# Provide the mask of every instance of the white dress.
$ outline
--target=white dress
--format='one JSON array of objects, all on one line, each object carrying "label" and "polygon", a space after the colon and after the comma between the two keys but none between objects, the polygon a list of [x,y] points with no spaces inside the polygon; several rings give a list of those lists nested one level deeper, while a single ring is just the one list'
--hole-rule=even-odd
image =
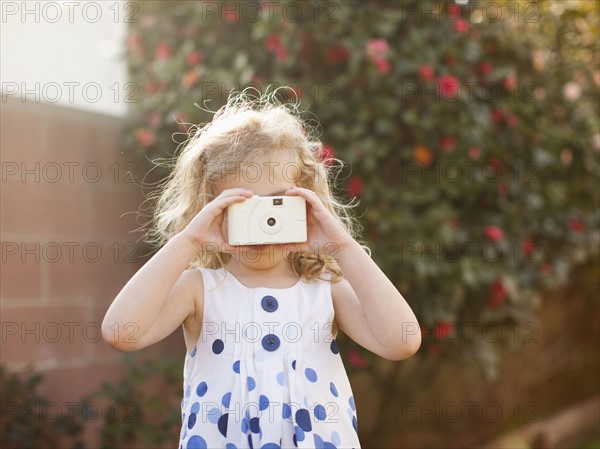
[{"label": "white dress", "polygon": [[182,424],[179,449],[214,448],[236,449],[319,448],[360,448],[357,430],[357,415],[352,389],[332,333],[334,313],[330,282],[323,280],[306,281],[303,277],[294,286],[287,288],[246,287],[230,273],[221,268],[215,270],[201,267],[204,284],[204,314],[201,334],[194,349],[185,357],[182,409]]}]

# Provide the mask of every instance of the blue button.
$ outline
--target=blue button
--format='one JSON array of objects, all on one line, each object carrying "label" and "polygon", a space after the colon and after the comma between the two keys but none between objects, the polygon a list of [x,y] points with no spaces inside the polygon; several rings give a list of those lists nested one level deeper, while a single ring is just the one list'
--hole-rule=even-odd
[{"label": "blue button", "polygon": [[274,312],[278,307],[278,303],[276,299],[272,296],[269,295],[262,298],[261,304],[264,310],[268,312]]},{"label": "blue button", "polygon": [[262,345],[266,351],[272,351],[276,350],[280,346],[280,342],[279,337],[273,334],[268,334],[263,337],[262,341]]}]

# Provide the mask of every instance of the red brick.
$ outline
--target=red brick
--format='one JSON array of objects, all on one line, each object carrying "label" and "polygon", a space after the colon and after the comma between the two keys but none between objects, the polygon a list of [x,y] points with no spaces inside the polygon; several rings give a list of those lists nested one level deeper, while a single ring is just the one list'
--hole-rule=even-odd
[{"label": "red brick", "polygon": [[[52,360],[62,360],[82,358],[85,354],[85,342],[82,336],[82,329],[85,324],[85,311],[83,307],[73,306],[62,306],[58,307],[2,307],[2,351],[0,356],[1,362],[9,364],[30,362],[34,363]],[[17,332],[13,334],[15,328]]]}]

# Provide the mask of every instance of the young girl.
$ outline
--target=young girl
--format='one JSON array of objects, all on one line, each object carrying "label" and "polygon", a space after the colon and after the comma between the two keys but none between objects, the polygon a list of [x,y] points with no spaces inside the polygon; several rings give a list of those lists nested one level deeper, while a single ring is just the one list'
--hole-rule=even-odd
[{"label": "young girl", "polygon": [[[230,96],[226,105],[215,113],[212,122],[201,128],[184,145],[171,174],[158,193],[152,237],[164,246],[132,277],[112,303],[103,322],[103,337],[113,347],[122,351],[136,351],[162,340],[182,325],[187,351],[185,356],[180,449],[205,448],[359,448],[356,408],[352,390],[335,340],[338,327],[360,345],[384,358],[398,361],[410,357],[419,349],[421,337],[417,320],[403,297],[355,238],[358,226],[344,205],[333,196],[329,186],[330,167],[322,158],[322,144],[311,136],[295,105],[283,104],[275,99],[277,91],[252,99],[245,92]],[[296,244],[229,246],[226,237],[226,210],[229,205],[244,201],[253,195],[301,196],[306,200],[308,241]],[[114,324],[125,331],[115,340]],[[135,323],[135,334],[131,337],[131,323]]]}]

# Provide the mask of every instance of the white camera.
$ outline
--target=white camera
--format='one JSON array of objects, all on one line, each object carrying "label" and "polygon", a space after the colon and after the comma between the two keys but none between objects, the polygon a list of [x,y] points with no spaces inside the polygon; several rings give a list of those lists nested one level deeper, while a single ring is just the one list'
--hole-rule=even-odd
[{"label": "white camera", "polygon": [[242,202],[230,204],[227,208],[227,222],[228,244],[232,246],[241,245],[254,245],[307,242],[306,200],[299,196],[264,196],[254,195]]}]

